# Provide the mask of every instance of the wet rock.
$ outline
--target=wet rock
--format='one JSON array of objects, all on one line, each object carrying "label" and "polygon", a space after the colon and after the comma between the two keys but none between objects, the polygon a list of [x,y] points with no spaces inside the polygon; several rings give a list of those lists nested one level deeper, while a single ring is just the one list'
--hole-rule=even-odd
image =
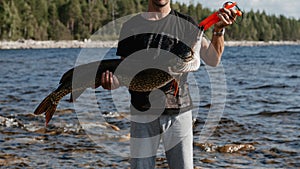
[{"label": "wet rock", "polygon": [[7,161],[3,159],[0,159],[0,166],[7,166]]},{"label": "wet rock", "polygon": [[12,118],[0,116],[0,126],[11,127],[19,127],[23,128],[25,126],[21,123],[22,122],[14,118]]},{"label": "wet rock", "polygon": [[167,159],[163,157],[159,157],[161,158],[156,158],[156,168],[169,168],[167,163]]},{"label": "wet rock", "polygon": [[34,131],[35,132],[41,134],[56,135],[61,134],[63,132],[62,129],[56,129],[52,130],[47,128],[42,128]]},{"label": "wet rock", "polygon": [[201,167],[195,166],[194,169],[203,169]]},{"label": "wet rock", "polygon": [[206,159],[201,159],[200,161],[204,163],[214,163],[216,161],[214,160],[213,160],[205,158]]},{"label": "wet rock", "polygon": [[48,140],[48,136],[46,135],[41,135],[43,136],[38,136],[34,138],[35,140],[40,141]]},{"label": "wet rock", "polygon": [[119,140],[117,141],[121,142],[125,142],[130,140],[130,133],[128,133],[128,134],[120,136]]},{"label": "wet rock", "polygon": [[27,164],[30,162],[29,159],[25,158],[22,158],[12,154],[0,154],[0,166],[14,166],[14,168],[23,167],[21,168],[26,167],[30,166]]},{"label": "wet rock", "polygon": [[217,151],[223,153],[232,153],[240,151],[251,151],[255,150],[255,147],[251,144],[228,144],[217,148]]},{"label": "wet rock", "polygon": [[281,162],[274,160],[265,160],[264,163],[267,164],[280,164]]},{"label": "wet rock", "polygon": [[73,109],[60,109],[55,111],[57,112],[55,113],[60,114],[70,114],[75,112],[75,110]]},{"label": "wet rock", "polygon": [[255,150],[255,148],[252,143],[238,144],[227,144],[223,146],[219,146],[211,144],[212,143],[194,143],[194,146],[198,147],[202,150],[206,152],[215,152],[217,151],[223,153],[233,153],[241,151],[251,151]]},{"label": "wet rock", "polygon": [[107,123],[105,123],[106,126],[111,128],[116,131],[120,131],[120,128],[118,126]]},{"label": "wet rock", "polygon": [[217,147],[217,146],[210,143],[194,143],[194,146],[198,147],[202,150],[206,152],[215,152]]}]

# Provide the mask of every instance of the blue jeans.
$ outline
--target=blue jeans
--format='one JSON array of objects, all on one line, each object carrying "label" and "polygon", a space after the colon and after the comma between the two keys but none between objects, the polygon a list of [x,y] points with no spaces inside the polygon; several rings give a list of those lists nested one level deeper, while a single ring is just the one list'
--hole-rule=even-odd
[{"label": "blue jeans", "polygon": [[131,124],[130,134],[131,134],[130,144],[131,158],[131,169],[155,169],[155,164],[156,154],[161,138],[163,143],[168,164],[171,169],[193,169],[193,150],[192,115],[192,111],[188,111],[186,112],[174,115],[162,115],[150,122],[144,123],[136,122],[132,121]]}]

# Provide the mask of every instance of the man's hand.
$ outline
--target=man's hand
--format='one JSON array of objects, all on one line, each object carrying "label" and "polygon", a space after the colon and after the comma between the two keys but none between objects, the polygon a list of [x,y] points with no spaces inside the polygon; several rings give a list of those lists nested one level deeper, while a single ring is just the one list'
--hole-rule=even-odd
[{"label": "man's hand", "polygon": [[218,12],[218,16],[220,20],[220,21],[215,24],[214,27],[214,31],[218,32],[220,31],[227,26],[233,24],[237,16],[236,11],[234,9],[230,9],[222,8],[221,9],[220,8]]},{"label": "man's hand", "polygon": [[101,84],[104,89],[111,90],[117,89],[120,85],[118,80],[116,76],[114,76],[112,72],[109,72],[108,69],[105,73],[104,71],[101,78]]},{"label": "man's hand", "polygon": [[201,53],[200,55],[206,64],[214,67],[218,65],[220,62],[224,48],[224,31],[222,31],[226,26],[231,25],[233,24],[237,16],[236,10],[232,9],[228,9],[224,7],[224,8],[219,9],[217,16],[219,17],[219,21],[218,22],[214,24],[214,27],[213,32],[217,33],[216,36],[212,36],[211,44],[214,44],[212,45],[208,45],[210,44],[204,41],[203,41],[201,49]]}]

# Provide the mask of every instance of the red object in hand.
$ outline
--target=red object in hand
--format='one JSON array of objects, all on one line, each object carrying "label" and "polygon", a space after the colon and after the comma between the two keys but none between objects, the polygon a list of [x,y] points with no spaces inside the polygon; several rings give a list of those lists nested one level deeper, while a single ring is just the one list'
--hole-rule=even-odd
[{"label": "red object in hand", "polygon": [[[199,27],[203,29],[204,30],[205,30],[209,29],[212,25],[216,23],[220,20],[218,16],[218,12],[216,12],[212,14],[205,19],[201,22],[200,21]],[[223,8],[229,9],[235,7],[237,7],[237,8],[236,12],[237,16],[242,16],[242,13],[238,7],[237,4],[236,2],[232,2],[228,1],[230,2],[225,2],[223,6],[225,7]]]}]

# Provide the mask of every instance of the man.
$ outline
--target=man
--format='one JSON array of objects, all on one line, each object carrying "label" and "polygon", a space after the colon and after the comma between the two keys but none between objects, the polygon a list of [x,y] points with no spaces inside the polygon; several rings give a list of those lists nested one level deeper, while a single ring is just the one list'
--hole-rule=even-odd
[{"label": "man", "polygon": [[[198,69],[200,60],[197,56],[201,56],[202,60],[208,65],[215,66],[219,65],[224,48],[224,28],[234,22],[236,15],[234,11],[223,8],[219,10],[219,15],[220,21],[214,25],[213,34],[210,45],[205,39],[201,41],[201,50],[199,51],[193,51],[199,33],[196,22],[192,18],[171,9],[170,4],[170,0],[148,0],[148,13],[143,13],[132,18],[123,25],[120,36],[120,40],[118,44],[117,55],[124,59],[132,56],[138,53],[141,61],[155,60],[158,58],[172,58],[165,55],[176,55],[185,62],[190,63],[196,63],[197,66],[186,70],[193,71]],[[192,106],[187,83],[187,71],[176,72],[174,68],[174,72],[170,71],[176,77],[177,81],[174,81],[161,88],[165,95],[164,99],[154,99],[153,101],[159,100],[164,103],[164,109],[161,115],[149,120],[133,120],[131,123],[130,135],[131,133],[131,168],[147,169],[155,167],[155,156],[160,140],[162,138],[169,167],[173,169],[193,169],[193,155],[192,148],[193,144],[192,125]],[[131,97],[131,113],[142,112],[146,112],[153,107],[149,93],[130,91]],[[118,80],[112,73],[107,71],[102,76],[102,87],[111,90],[118,88],[119,84]],[[189,55],[194,52],[199,52],[192,55]],[[148,116],[141,113],[141,116]],[[186,49],[190,50],[187,53]]]}]

